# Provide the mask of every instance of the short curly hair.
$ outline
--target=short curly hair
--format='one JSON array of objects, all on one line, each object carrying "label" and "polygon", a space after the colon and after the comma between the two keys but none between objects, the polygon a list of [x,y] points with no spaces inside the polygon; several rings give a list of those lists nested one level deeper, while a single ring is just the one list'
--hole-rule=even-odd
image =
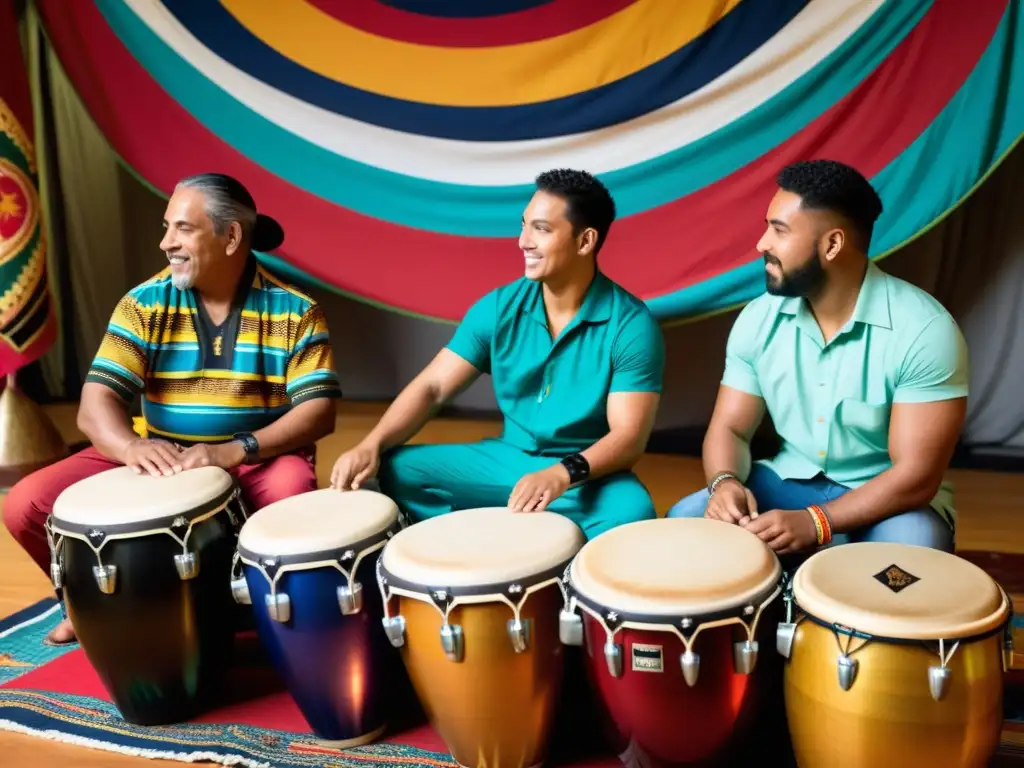
[{"label": "short curly hair", "polygon": [[799,196],[805,209],[828,210],[841,214],[854,225],[862,239],[862,245],[865,251],[870,242],[875,222],[883,211],[883,203],[870,182],[855,168],[834,160],[820,159],[791,164],[782,170],[777,177],[777,183],[781,189]]},{"label": "short curly hair", "polygon": [[588,228],[594,228],[599,236],[594,252],[595,257],[604,244],[612,224],[616,217],[616,206],[610,193],[600,180],[586,171],[570,169],[553,169],[540,174],[536,179],[537,189],[560,197],[566,201],[568,218],[576,235]]}]

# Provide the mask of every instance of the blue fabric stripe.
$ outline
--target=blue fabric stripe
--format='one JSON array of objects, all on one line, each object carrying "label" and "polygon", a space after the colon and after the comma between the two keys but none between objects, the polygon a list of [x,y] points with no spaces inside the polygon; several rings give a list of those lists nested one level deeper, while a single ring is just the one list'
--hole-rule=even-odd
[{"label": "blue fabric stripe", "polygon": [[383,4],[402,10],[423,15],[452,18],[476,18],[501,15],[536,8],[550,3],[552,0],[482,0],[421,0],[378,0]]},{"label": "blue fabric stripe", "polygon": [[[438,183],[384,171],[323,150],[283,130],[222,92],[169,49],[119,0],[98,0],[98,5],[127,46],[163,87],[212,132],[270,171],[317,196],[366,215],[416,229],[477,237],[510,237],[518,234],[522,209],[532,193],[532,184],[488,187]],[[932,0],[913,3],[885,3],[854,35],[822,62],[775,97],[722,130],[644,163],[601,175],[614,196],[622,218],[674,201],[725,177],[764,154],[820,116],[870,74],[908,34],[932,5]]]},{"label": "blue fabric stripe", "polygon": [[160,404],[145,400],[143,404],[143,412],[148,426],[160,432],[182,435],[188,435],[204,439],[214,439],[218,437],[228,437],[238,432],[247,431],[255,431],[268,425],[287,412],[288,406],[269,408],[254,412],[250,409],[240,409],[228,408],[218,411],[211,412],[211,406],[198,406],[204,410],[200,413],[184,412],[183,406],[177,405],[172,410]]},{"label": "blue fabric stripe", "polygon": [[[990,44],[961,88],[924,132],[911,145],[871,180],[885,203],[885,211],[877,223],[870,255],[879,259],[914,238],[963,201],[973,188],[1024,135],[1024,56],[1018,54],[1024,44],[1024,16],[1015,0],[1011,0]],[[687,318],[717,312],[754,299],[764,291],[764,263],[761,258],[701,283],[645,302],[660,320]]]},{"label": "blue fabric stripe", "polygon": [[[198,40],[219,56],[262,81],[307,102],[368,123],[407,132],[452,139],[483,141],[525,140],[578,133],[621,123],[680,99],[727,71],[772,37],[806,5],[809,0],[745,0],[702,35],[665,58],[632,75],[594,89],[547,102],[501,107],[458,107],[410,102],[369,92],[314,73],[276,51],[242,26],[217,0],[164,0],[164,4]],[[102,0],[97,5],[111,20],[110,8],[121,3]],[[130,45],[132,52],[153,73],[144,52]],[[110,24],[125,41],[119,19]]]},{"label": "blue fabric stripe", "polygon": [[56,598],[45,598],[28,607],[20,610],[4,618],[0,619],[0,632],[6,631],[25,621],[35,618],[43,614],[47,610],[57,603]]}]

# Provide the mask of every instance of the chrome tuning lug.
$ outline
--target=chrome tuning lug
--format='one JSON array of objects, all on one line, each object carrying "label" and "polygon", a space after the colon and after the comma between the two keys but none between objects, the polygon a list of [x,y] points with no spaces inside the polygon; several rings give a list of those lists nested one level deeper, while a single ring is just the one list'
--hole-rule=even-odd
[{"label": "chrome tuning lug", "polygon": [[613,678],[620,678],[623,673],[623,648],[621,644],[617,644],[613,640],[609,638],[604,645],[604,653],[609,673]]},{"label": "chrome tuning lug", "polygon": [[440,633],[442,648],[446,656],[450,661],[457,662],[461,662],[464,658],[464,643],[463,630],[461,625],[446,624],[441,627]]},{"label": "chrome tuning lug", "polygon": [[507,632],[515,652],[522,653],[528,649],[529,645],[529,634],[530,620],[510,619],[507,623]]},{"label": "chrome tuning lug", "polygon": [[560,612],[559,621],[559,634],[560,640],[564,645],[579,646],[583,645],[583,621],[581,616],[573,611],[564,609]]},{"label": "chrome tuning lug", "polygon": [[754,671],[757,661],[759,647],[757,641],[749,641],[734,642],[734,669],[739,674],[749,675]]},{"label": "chrome tuning lug", "polygon": [[777,626],[776,639],[776,649],[783,658],[790,659],[796,630],[796,624],[792,622],[782,622]]},{"label": "chrome tuning lug", "polygon": [[846,654],[841,654],[837,660],[838,681],[842,690],[847,691],[851,688],[856,678],[860,662]]},{"label": "chrome tuning lug", "polygon": [[398,648],[404,646],[406,623],[404,617],[400,615],[397,616],[387,617],[381,620],[386,634],[393,647]]},{"label": "chrome tuning lug", "polygon": [[945,666],[930,666],[928,672],[929,688],[932,698],[936,701],[941,701],[947,694],[951,681],[952,674],[950,669]]},{"label": "chrome tuning lug", "polygon": [[688,686],[693,687],[696,683],[698,678],[700,665],[700,655],[690,650],[688,650],[681,654],[680,660],[682,672],[685,680]]},{"label": "chrome tuning lug", "polygon": [[93,574],[98,587],[103,594],[112,594],[116,591],[117,577],[117,565],[99,565],[93,567]]},{"label": "chrome tuning lug", "polygon": [[52,560],[50,566],[51,580],[56,591],[63,589],[63,577],[62,568],[59,562]]},{"label": "chrome tuning lug", "polygon": [[353,581],[351,588],[346,585],[342,585],[337,588],[337,598],[340,610],[343,615],[351,615],[359,613],[362,609],[363,603],[363,590],[361,582]]},{"label": "chrome tuning lug", "polygon": [[194,552],[185,552],[174,556],[174,562],[179,578],[183,581],[194,579],[199,574],[200,568],[199,560]]},{"label": "chrome tuning lug", "polygon": [[240,605],[251,605],[251,598],[245,576],[231,579],[231,589],[232,595],[236,603]]},{"label": "chrome tuning lug", "polygon": [[270,618],[280,623],[287,623],[290,619],[290,599],[287,593],[278,592],[273,594],[266,594],[265,601]]}]

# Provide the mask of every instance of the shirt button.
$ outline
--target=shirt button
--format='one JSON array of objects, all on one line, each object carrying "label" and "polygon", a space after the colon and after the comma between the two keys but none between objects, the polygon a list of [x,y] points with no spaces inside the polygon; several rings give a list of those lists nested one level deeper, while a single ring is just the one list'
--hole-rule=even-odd
[{"label": "shirt button", "polygon": [[819,451],[818,453],[819,457],[824,457],[826,456],[826,452],[824,451]]},{"label": "shirt button", "polygon": [[824,421],[824,417],[819,416],[817,419],[818,424],[819,423],[823,423]]}]

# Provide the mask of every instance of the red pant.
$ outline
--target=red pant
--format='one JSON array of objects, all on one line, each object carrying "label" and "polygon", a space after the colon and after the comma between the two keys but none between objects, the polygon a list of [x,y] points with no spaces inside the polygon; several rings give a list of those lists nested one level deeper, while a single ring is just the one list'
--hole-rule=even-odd
[{"label": "red pant", "polygon": [[[44,526],[60,493],[72,484],[103,471],[121,466],[120,462],[105,457],[92,446],[61,461],[37,471],[21,480],[9,491],[3,504],[4,523],[14,539],[23,547],[44,572],[49,576],[50,553]],[[241,466],[231,472],[239,479],[244,501],[252,512],[279,500],[317,489],[317,481],[313,459],[304,455],[288,454],[273,458],[261,464]]]}]

